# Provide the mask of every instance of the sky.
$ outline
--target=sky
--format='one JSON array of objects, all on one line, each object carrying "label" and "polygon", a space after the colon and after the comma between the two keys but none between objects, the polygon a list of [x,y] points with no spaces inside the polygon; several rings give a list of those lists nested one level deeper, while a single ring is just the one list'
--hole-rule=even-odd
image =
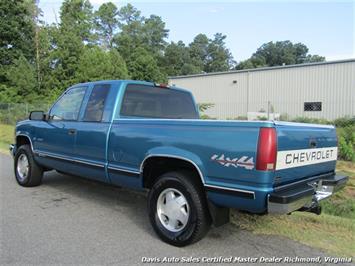
[{"label": "sky", "polygon": [[[302,0],[294,1],[281,0],[267,1],[260,0],[254,1],[225,0],[221,1],[196,0],[192,1],[182,0],[178,1],[160,0],[138,0],[129,2],[142,12],[142,16],[148,16],[152,14],[159,15],[166,24],[166,28],[170,30],[168,41],[183,41],[188,45],[198,33],[204,33],[211,39],[215,33],[220,32],[227,35],[226,45],[230,50],[235,60],[239,62],[248,58],[263,44],[270,41],[276,41],[287,40],[304,43],[309,49],[309,53],[325,56],[328,61],[344,59],[355,58],[355,0],[332,1],[320,0],[309,1]],[[43,12],[43,20],[49,23],[54,23],[59,17],[62,0],[40,0],[39,5]],[[95,9],[108,0],[89,0]],[[119,7],[129,3],[126,1],[110,0]]]}]

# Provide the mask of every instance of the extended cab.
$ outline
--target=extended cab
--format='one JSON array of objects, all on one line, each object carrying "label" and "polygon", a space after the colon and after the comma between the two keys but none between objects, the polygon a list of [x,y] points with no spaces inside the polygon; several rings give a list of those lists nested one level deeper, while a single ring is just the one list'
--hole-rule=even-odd
[{"label": "extended cab", "polygon": [[16,127],[16,143],[10,147],[14,160],[14,169],[17,182],[22,186],[38,186],[41,182],[44,171],[53,169],[62,172],[120,186],[149,191],[148,199],[149,219],[155,231],[164,241],[177,246],[183,246],[201,239],[208,230],[212,222],[217,226],[229,220],[229,207],[254,213],[290,213],[294,211],[309,211],[320,214],[319,201],[330,196],[346,184],[347,177],[335,174],[337,155],[337,140],[335,128],[331,126],[270,121],[226,121],[200,120],[198,110],[190,92],[177,88],[147,82],[115,80],[78,84],[67,89],[46,114],[42,112],[31,112],[29,119],[18,123]]}]

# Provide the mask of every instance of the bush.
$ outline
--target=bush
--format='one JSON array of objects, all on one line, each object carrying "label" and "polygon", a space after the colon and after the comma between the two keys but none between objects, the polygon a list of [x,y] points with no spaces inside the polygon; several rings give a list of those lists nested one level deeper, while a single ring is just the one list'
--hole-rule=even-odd
[{"label": "bush", "polygon": [[248,116],[236,116],[238,117],[230,118],[226,118],[226,120],[248,120],[247,117]]},{"label": "bush", "polygon": [[203,113],[204,112],[208,109],[212,108],[213,106],[214,108],[214,104],[212,103],[199,103],[198,106],[199,111]]},{"label": "bush", "polygon": [[209,116],[205,114],[201,114],[200,117],[200,119],[207,119],[212,120],[216,120],[216,118],[212,117]]},{"label": "bush", "polygon": [[343,136],[342,135],[339,139],[339,145],[338,143],[339,149],[339,158],[344,160],[351,161],[355,161],[355,157],[354,146],[352,142],[347,142]]},{"label": "bush", "polygon": [[307,123],[322,124],[332,124],[332,121],[326,120],[327,119],[316,118],[300,117],[296,117],[296,118],[291,120],[291,122]]},{"label": "bush", "polygon": [[339,154],[338,155],[339,159],[342,159],[348,161],[355,161],[355,117],[344,117],[336,119],[333,121],[324,119],[314,118],[302,117],[298,117],[294,119],[288,119],[288,116],[284,114],[280,118],[280,120],[296,122],[307,123],[322,124],[326,124],[335,125],[337,129],[338,143],[339,151],[338,149]]},{"label": "bush", "polygon": [[333,124],[337,127],[345,127],[355,125],[355,117],[344,117],[336,119],[333,122]]},{"label": "bush", "polygon": [[355,125],[351,125],[353,126],[349,126],[337,128],[338,141],[339,141],[338,145],[339,149],[339,158],[344,160],[351,161],[355,161]]}]

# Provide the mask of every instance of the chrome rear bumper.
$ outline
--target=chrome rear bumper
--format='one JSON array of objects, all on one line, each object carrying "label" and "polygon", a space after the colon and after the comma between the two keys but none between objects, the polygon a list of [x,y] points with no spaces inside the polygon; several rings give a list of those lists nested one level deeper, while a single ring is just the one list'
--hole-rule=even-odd
[{"label": "chrome rear bumper", "polygon": [[280,190],[279,191],[276,187],[274,192],[268,195],[268,213],[281,214],[290,213],[294,211],[308,211],[320,213],[319,202],[331,196],[337,191],[343,188],[348,180],[348,176],[338,175],[332,174],[334,175],[320,176],[320,179],[314,178],[311,182],[302,183],[298,182],[294,185],[288,186]]}]

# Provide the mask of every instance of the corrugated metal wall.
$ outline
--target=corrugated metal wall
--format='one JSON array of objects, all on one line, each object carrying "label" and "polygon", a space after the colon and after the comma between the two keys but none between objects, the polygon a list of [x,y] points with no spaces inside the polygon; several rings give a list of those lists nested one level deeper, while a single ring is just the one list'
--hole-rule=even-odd
[{"label": "corrugated metal wall", "polygon": [[[223,73],[212,75],[201,75],[171,78],[168,83],[184,88],[188,89],[194,94],[195,98],[198,103],[213,103],[216,105],[205,112],[208,116],[219,118],[235,118],[239,116],[246,116],[248,111],[255,112],[268,109],[268,102],[270,102],[275,112],[285,115],[287,114],[290,118],[299,116],[332,119],[345,116],[355,116],[355,60],[342,61],[296,66],[290,66],[257,70]],[[304,102],[322,102],[322,111],[304,111]]]}]

